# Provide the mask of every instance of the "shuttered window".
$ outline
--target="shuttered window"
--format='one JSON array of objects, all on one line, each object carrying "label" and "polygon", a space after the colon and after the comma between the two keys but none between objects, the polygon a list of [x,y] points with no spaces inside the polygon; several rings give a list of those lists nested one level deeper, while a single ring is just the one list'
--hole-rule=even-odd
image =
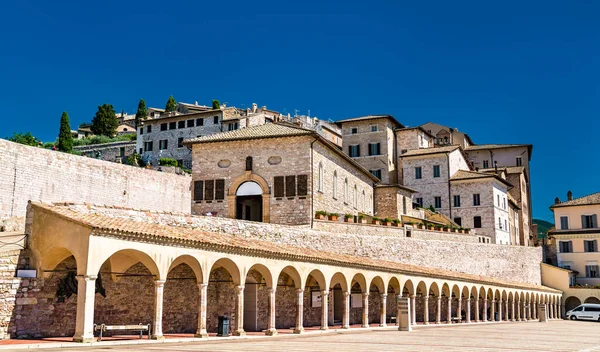
[{"label": "shuttered window", "polygon": [[296,181],[295,176],[287,176],[285,177],[286,191],[286,196],[288,197],[292,197],[296,195]]},{"label": "shuttered window", "polygon": [[204,188],[204,181],[195,181],[194,184],[194,201],[199,201],[203,200]]},{"label": "shuttered window", "polygon": [[217,179],[216,182],[215,199],[218,200],[223,200],[224,198],[224,189],[225,184],[223,179]]},{"label": "shuttered window", "polygon": [[281,198],[285,196],[284,191],[284,177],[282,176],[275,176],[274,179],[274,196],[277,198]]},{"label": "shuttered window", "polygon": [[205,200],[213,200],[214,198],[214,180],[207,180],[205,184]]},{"label": "shuttered window", "polygon": [[308,192],[308,175],[298,175],[297,178],[297,195],[300,196],[306,196]]}]

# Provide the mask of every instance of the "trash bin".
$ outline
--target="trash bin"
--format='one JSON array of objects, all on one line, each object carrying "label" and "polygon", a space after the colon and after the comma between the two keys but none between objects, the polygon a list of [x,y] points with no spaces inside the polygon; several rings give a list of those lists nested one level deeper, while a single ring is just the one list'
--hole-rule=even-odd
[{"label": "trash bin", "polygon": [[230,336],[229,331],[230,320],[229,316],[219,316],[218,319],[218,331],[217,336],[222,337],[226,337]]},{"label": "trash bin", "polygon": [[494,321],[499,321],[499,312],[495,312],[494,317]]}]

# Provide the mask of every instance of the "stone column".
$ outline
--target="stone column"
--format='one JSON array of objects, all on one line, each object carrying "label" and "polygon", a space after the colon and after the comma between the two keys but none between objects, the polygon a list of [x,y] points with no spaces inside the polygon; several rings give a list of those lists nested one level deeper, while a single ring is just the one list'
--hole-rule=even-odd
[{"label": "stone column", "polygon": [[269,336],[273,336],[277,334],[276,325],[276,288],[268,288],[269,295],[268,308],[269,315],[268,320],[267,331],[266,329],[265,334]]},{"label": "stone column", "polygon": [[527,305],[525,299],[522,303],[521,307],[522,311],[521,321],[525,321],[527,320],[526,313],[526,307]]},{"label": "stone column", "polygon": [[90,275],[82,276],[78,275],[76,277],[78,282],[77,293],[76,329],[72,341],[86,343],[95,341],[94,336],[94,310],[95,288],[95,281],[98,276]]},{"label": "stone column", "polygon": [[466,302],[466,323],[471,323],[471,299],[469,298],[467,298],[465,304]]},{"label": "stone column", "polygon": [[246,332],[244,330],[243,325],[244,317],[243,319],[244,305],[244,291],[245,285],[240,285],[236,287],[236,296],[235,319],[235,329],[233,333],[234,336],[245,336]]},{"label": "stone column", "polygon": [[364,328],[368,328],[369,326],[369,309],[368,305],[369,301],[368,300],[369,296],[369,292],[363,292],[362,295],[362,305],[363,303],[362,312],[362,323],[361,327]]},{"label": "stone column", "polygon": [[[406,297],[403,297],[402,294],[397,294],[395,298],[396,298],[396,324],[400,324],[401,315],[403,311],[401,310],[401,302],[405,302],[409,302],[408,305],[408,309],[410,310],[409,315],[408,324],[409,326],[413,324],[413,318],[411,317],[412,311],[410,306],[410,298]],[[403,303],[402,306],[406,305]],[[406,300],[402,299],[406,298]]]},{"label": "stone column", "polygon": [[424,313],[424,325],[429,325],[429,297],[428,295],[424,295],[423,297]]},{"label": "stone column", "polygon": [[521,319],[521,302],[519,301],[517,301],[516,314],[517,312],[516,317],[516,321],[520,321]]},{"label": "stone column", "polygon": [[498,314],[499,318],[498,321],[503,321],[503,306],[502,308],[503,303],[502,300],[499,300],[498,303]]},{"label": "stone column", "polygon": [[198,323],[198,327],[196,332],[195,337],[204,338],[208,338],[207,327],[207,292],[208,284],[204,283],[200,283],[202,284],[198,284],[199,290],[199,302]]},{"label": "stone column", "polygon": [[490,316],[491,314],[490,319],[491,321],[495,321],[496,304],[496,300],[492,299],[491,303]]},{"label": "stone column", "polygon": [[440,296],[436,297],[436,324],[440,324],[441,322],[441,304],[442,298],[443,297]]},{"label": "stone column", "polygon": [[508,298],[505,302],[505,314],[504,321],[509,321],[509,303]]},{"label": "stone column", "polygon": [[303,310],[304,294],[304,290],[302,289],[296,289],[297,297],[296,321],[296,325],[293,332],[295,334],[300,334],[304,332],[303,323]]},{"label": "stone column", "polygon": [[342,329],[349,329],[350,327],[349,321],[350,315],[350,292],[343,292],[343,308],[342,325]]},{"label": "stone column", "polygon": [[448,296],[447,309],[446,322],[447,324],[451,324],[452,322],[452,296],[450,295]]},{"label": "stone column", "polygon": [[414,295],[410,295],[410,299],[411,319],[411,323],[412,325],[416,325],[416,296]]},{"label": "stone column", "polygon": [[322,300],[321,301],[322,305],[321,320],[321,325],[320,330],[328,330],[328,301],[329,291],[324,289],[321,293]]},{"label": "stone column", "polygon": [[562,302],[558,304],[558,319],[562,319],[563,313],[563,309]]},{"label": "stone column", "polygon": [[560,317],[559,304],[557,304],[559,303],[555,304],[555,317],[556,319],[560,319]]},{"label": "stone column", "polygon": [[479,303],[479,299],[477,298],[474,300],[475,320],[476,323],[480,321],[480,316]]},{"label": "stone column", "polygon": [[482,317],[482,321],[486,322],[487,321],[488,321],[487,311],[488,305],[488,301],[486,297],[484,300],[483,298],[483,304]]},{"label": "stone column", "polygon": [[164,339],[162,328],[163,303],[163,301],[165,280],[156,280],[155,283],[155,299],[154,318],[154,322],[151,339],[161,340]]},{"label": "stone column", "polygon": [[458,298],[457,305],[457,313],[456,315],[458,319],[458,322],[461,323],[462,321],[462,296]]},{"label": "stone column", "polygon": [[379,326],[381,327],[385,327],[387,326],[386,322],[387,318],[387,294],[385,293],[381,293],[381,297],[380,314],[380,322]]},{"label": "stone column", "polygon": [[537,318],[537,302],[533,301],[531,307],[531,318],[532,320],[536,320]]},{"label": "stone column", "polygon": [[511,320],[512,322],[516,321],[515,312],[515,300],[513,300],[515,299],[511,300]]}]

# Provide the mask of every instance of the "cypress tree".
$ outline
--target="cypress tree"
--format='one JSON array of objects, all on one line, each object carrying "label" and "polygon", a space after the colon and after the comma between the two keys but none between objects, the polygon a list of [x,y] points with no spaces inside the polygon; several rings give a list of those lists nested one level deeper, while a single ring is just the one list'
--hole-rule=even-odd
[{"label": "cypress tree", "polygon": [[221,109],[220,108],[220,101],[218,100],[213,100],[212,103],[212,109],[215,110]]},{"label": "cypress tree", "polygon": [[141,99],[138,104],[137,113],[136,111],[135,120],[135,124],[136,128],[140,125],[141,121],[146,119],[148,115],[147,114],[147,110],[145,100]]},{"label": "cypress tree", "polygon": [[165,110],[167,113],[171,112],[175,112],[177,108],[177,104],[175,100],[171,94],[166,104]]},{"label": "cypress tree", "polygon": [[71,132],[69,118],[67,112],[63,112],[61,117],[60,124],[60,129],[58,138],[58,142],[57,149],[60,151],[70,153],[73,149],[73,140]]},{"label": "cypress tree", "polygon": [[96,135],[102,135],[112,137],[116,134],[116,130],[118,126],[118,122],[115,111],[112,105],[108,104],[103,104],[102,106],[98,106],[98,110],[92,120],[91,131]]}]

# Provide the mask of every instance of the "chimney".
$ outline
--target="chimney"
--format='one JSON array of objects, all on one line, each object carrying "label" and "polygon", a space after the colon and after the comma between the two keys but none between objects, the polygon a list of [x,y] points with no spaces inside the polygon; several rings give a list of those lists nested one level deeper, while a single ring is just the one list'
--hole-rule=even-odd
[{"label": "chimney", "polygon": [[559,198],[557,197],[556,196],[554,203],[555,204],[560,204],[561,203]]},{"label": "chimney", "polygon": [[567,193],[567,200],[570,201],[573,199],[572,192],[569,190]]},{"label": "chimney", "polygon": [[264,111],[267,110],[267,106],[262,106],[262,110]]},{"label": "chimney", "polygon": [[256,113],[257,109],[257,105],[258,104],[254,103],[252,105],[252,112],[255,113]]},{"label": "chimney", "polygon": [[496,175],[498,172],[497,161],[494,161],[494,166]]}]

